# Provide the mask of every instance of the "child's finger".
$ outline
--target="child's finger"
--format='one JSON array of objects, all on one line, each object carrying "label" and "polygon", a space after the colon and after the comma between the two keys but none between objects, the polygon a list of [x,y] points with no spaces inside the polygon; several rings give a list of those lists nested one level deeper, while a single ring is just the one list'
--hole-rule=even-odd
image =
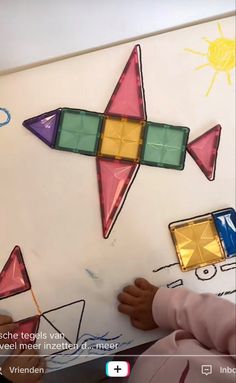
[{"label": "child's finger", "polygon": [[133,307],[129,305],[125,304],[119,304],[118,307],[118,311],[122,313],[127,315],[131,315],[133,311]]},{"label": "child's finger", "polygon": [[138,297],[140,296],[140,292],[139,288],[134,285],[130,285],[125,287],[124,287],[123,291],[133,296]]},{"label": "child's finger", "polygon": [[12,323],[13,321],[12,317],[4,315],[0,315],[0,326]]},{"label": "child's finger", "polygon": [[134,280],[136,281],[134,282],[137,287],[143,290],[147,290],[150,286],[150,284],[146,279],[142,278],[138,278]]},{"label": "child's finger", "polygon": [[131,317],[130,320],[131,320],[131,324],[135,327],[139,329],[144,330],[144,327],[141,321]]},{"label": "child's finger", "polygon": [[126,304],[131,305],[131,306],[136,304],[137,300],[137,298],[129,294],[125,293],[120,293],[117,298],[118,298],[118,300],[122,303]]}]

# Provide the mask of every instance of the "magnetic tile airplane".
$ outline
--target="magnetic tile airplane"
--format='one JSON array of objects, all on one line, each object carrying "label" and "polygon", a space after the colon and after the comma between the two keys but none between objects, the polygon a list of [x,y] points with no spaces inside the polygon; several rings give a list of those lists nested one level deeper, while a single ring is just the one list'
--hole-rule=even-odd
[{"label": "magnetic tile airplane", "polygon": [[163,123],[158,123],[147,121],[141,62],[141,47],[137,44],[133,50],[113,93],[104,113],[99,113],[78,109],[60,108],[23,121],[23,125],[52,148],[93,156],[96,156],[103,234],[104,238],[108,238],[139,168],[140,164],[179,170],[184,170],[186,152],[188,151],[209,181],[214,179],[217,154],[221,129],[220,124],[214,127],[192,142],[188,144],[189,128],[182,126],[173,126]]}]

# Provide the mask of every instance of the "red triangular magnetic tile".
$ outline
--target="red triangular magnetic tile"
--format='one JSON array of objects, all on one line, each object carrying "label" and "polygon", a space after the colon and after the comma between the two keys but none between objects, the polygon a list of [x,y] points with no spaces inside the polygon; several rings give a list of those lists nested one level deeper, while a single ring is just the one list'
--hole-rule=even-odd
[{"label": "red triangular magnetic tile", "polygon": [[189,153],[195,161],[199,167],[208,179],[209,180],[213,180],[215,176],[215,172],[217,155],[220,138],[221,130],[221,125],[217,125],[206,132],[191,142],[187,145],[187,149]]},{"label": "red triangular magnetic tile", "polygon": [[146,115],[143,86],[141,68],[140,59],[141,61],[140,54],[141,50],[139,45],[136,45],[133,50],[129,59],[118,82],[110,100],[106,108],[105,113],[109,115],[116,115],[126,117],[135,118],[142,119],[140,120],[146,119]]},{"label": "red triangular magnetic tile", "polygon": [[123,161],[97,158],[97,168],[99,188],[102,222],[104,239],[108,237],[114,224],[117,217],[122,207],[133,180],[136,174],[140,164],[135,163],[131,163]]},{"label": "red triangular magnetic tile", "polygon": [[31,285],[23,259],[21,251],[19,246],[16,246],[13,250],[8,260],[2,270],[0,274],[0,299],[6,298],[28,290],[31,288]]},{"label": "red triangular magnetic tile", "polygon": [[34,344],[36,340],[36,338],[32,336],[36,334],[38,330],[40,321],[40,316],[36,316],[30,317],[17,322],[15,322],[18,326],[17,330],[12,333],[19,335],[18,336],[16,340],[15,338],[16,343],[21,344]]}]

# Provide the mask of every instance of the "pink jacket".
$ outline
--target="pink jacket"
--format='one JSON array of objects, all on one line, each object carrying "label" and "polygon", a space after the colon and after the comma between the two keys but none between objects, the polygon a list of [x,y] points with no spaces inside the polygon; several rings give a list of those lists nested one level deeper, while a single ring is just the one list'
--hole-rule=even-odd
[{"label": "pink jacket", "polygon": [[[211,294],[198,294],[190,291],[184,288],[173,289],[169,288],[160,288],[155,295],[153,302],[153,317],[158,326],[162,329],[167,329],[173,331],[169,335],[158,341],[145,352],[136,362],[130,376],[129,383],[236,383],[236,306],[232,303]],[[212,373],[206,375],[201,372],[210,373],[212,368]]]}]

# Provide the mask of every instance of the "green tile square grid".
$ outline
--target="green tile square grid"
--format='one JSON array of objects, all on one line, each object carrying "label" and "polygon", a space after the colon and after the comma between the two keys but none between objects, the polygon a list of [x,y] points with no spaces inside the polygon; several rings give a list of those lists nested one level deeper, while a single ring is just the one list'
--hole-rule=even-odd
[{"label": "green tile square grid", "polygon": [[77,109],[68,109],[62,109],[55,147],[58,149],[62,149],[79,153],[84,154],[92,155],[96,155],[100,136],[101,128],[103,120],[103,115],[96,113],[81,110]]},{"label": "green tile square grid", "polygon": [[144,142],[142,150],[141,161],[142,164],[160,167],[177,169],[178,170],[182,170],[184,167],[185,158],[186,154],[186,147],[188,139],[189,133],[189,128],[185,127],[174,126],[163,124],[157,123],[147,122],[145,130],[144,138]]}]

